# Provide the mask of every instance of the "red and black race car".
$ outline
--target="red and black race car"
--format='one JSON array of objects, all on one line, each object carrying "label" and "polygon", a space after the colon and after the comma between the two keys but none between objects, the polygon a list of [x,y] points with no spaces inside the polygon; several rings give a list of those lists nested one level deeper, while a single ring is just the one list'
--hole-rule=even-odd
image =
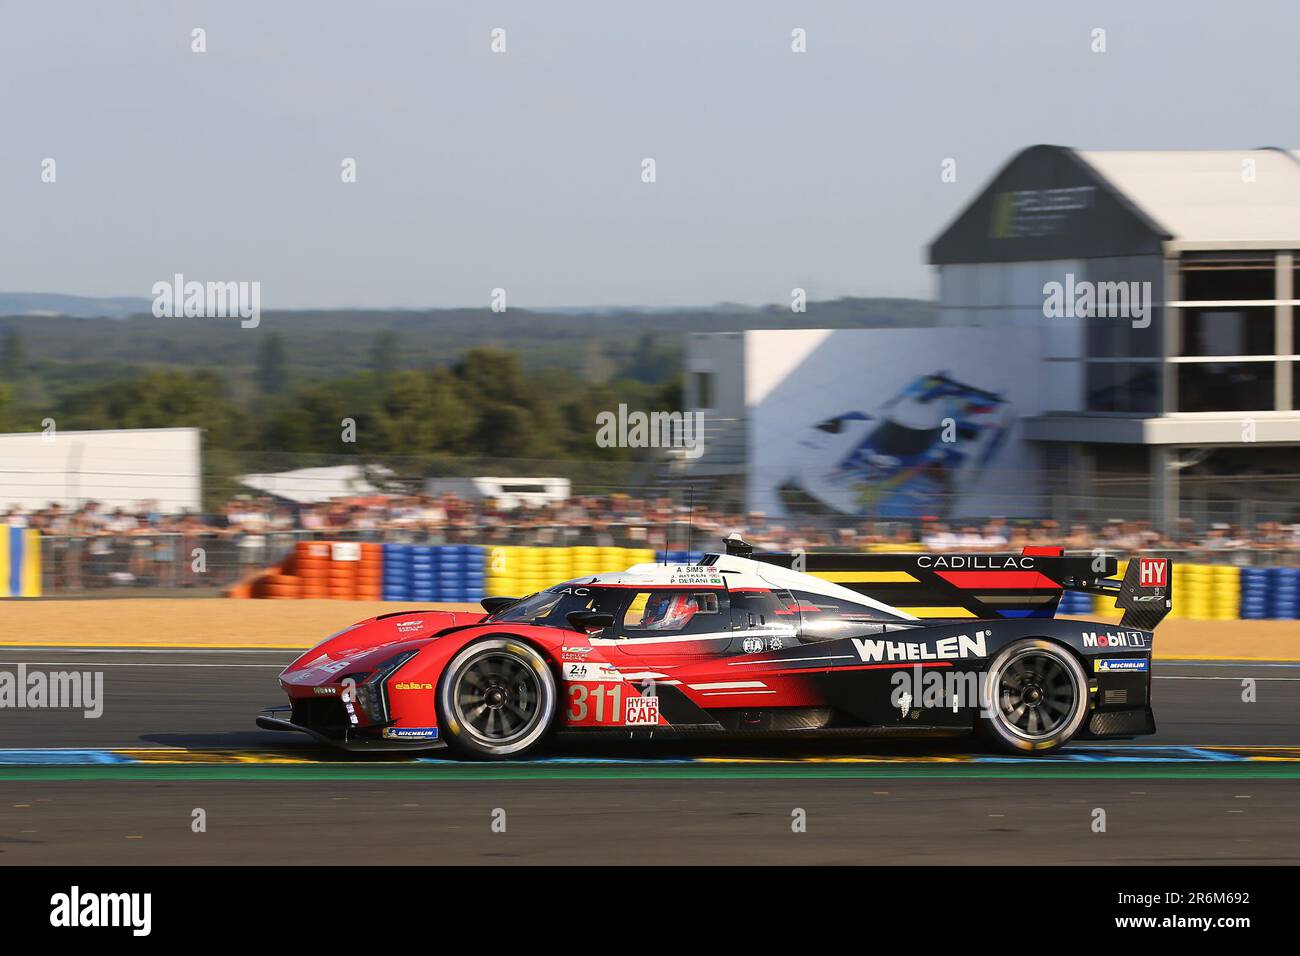
[{"label": "red and black race car", "polygon": [[[486,613],[404,610],[354,624],[301,655],[279,675],[291,706],[267,710],[256,722],[265,729],[301,731],[348,750],[449,748],[457,755],[482,758],[519,757],[553,734],[601,734],[636,739],[674,735],[942,736],[978,733],[1000,750],[1043,754],[1077,738],[1125,737],[1155,732],[1149,696],[1153,629],[1170,609],[1172,567],[1166,558],[1135,557],[1120,583],[1115,558],[1065,555],[1058,549],[1027,549],[1023,554],[758,554],[734,536],[723,553],[706,554],[697,564],[650,564],[569,581],[521,599],[496,597],[482,601]],[[1113,596],[1124,615],[1118,625],[1054,618],[1064,589]]]}]

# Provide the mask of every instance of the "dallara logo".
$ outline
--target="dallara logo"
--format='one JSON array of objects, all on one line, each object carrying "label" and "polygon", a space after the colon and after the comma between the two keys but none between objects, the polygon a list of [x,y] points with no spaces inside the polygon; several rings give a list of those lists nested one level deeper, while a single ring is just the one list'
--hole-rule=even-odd
[{"label": "dallara logo", "polygon": [[394,685],[396,690],[433,690],[433,684],[424,682],[399,682]]}]

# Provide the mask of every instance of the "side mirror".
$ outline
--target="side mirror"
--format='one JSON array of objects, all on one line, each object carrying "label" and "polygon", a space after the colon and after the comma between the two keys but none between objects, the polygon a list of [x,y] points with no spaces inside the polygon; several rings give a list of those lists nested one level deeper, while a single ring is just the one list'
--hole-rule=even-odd
[{"label": "side mirror", "polygon": [[519,598],[507,597],[485,597],[479,603],[489,615],[493,615],[502,610],[518,602]]},{"label": "side mirror", "polygon": [[577,630],[584,633],[600,630],[614,625],[614,616],[608,613],[583,610],[578,610],[566,614],[566,620]]}]

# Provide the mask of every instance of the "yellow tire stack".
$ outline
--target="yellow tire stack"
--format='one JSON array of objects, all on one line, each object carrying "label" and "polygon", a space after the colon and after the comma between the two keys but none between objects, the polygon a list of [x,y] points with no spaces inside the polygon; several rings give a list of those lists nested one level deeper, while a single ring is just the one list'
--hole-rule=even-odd
[{"label": "yellow tire stack", "polygon": [[1178,564],[1174,566],[1173,616],[1194,620],[1208,620],[1212,618],[1214,582],[1214,568],[1208,565]]},{"label": "yellow tire stack", "polygon": [[1229,565],[1218,565],[1210,567],[1209,581],[1211,590],[1210,601],[1210,620],[1235,620],[1239,618],[1241,599],[1241,576],[1239,568]]},{"label": "yellow tire stack", "polygon": [[495,596],[523,597],[569,579],[623,570],[635,564],[655,562],[655,553],[649,549],[602,548],[585,546],[569,547],[494,546],[488,548],[485,558],[487,594]]},{"label": "yellow tire stack", "polygon": [[520,553],[526,549],[514,546],[490,546],[486,549],[485,560],[485,584],[487,596],[499,596],[522,597],[526,592],[522,590],[522,582]]}]

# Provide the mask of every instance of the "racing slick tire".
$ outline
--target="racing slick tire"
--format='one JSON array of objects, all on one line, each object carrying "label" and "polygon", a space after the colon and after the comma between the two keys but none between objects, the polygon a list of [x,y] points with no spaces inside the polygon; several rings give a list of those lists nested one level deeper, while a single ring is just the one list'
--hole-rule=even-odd
[{"label": "racing slick tire", "polygon": [[437,688],[437,709],[449,749],[460,756],[482,759],[503,759],[522,755],[538,743],[549,730],[556,714],[557,693],[554,676],[545,659],[533,648],[516,639],[490,637],[470,643],[460,650],[444,669]]},{"label": "racing slick tire", "polygon": [[1078,659],[1064,646],[1042,639],[1025,639],[1010,644],[994,657],[983,675],[979,729],[984,739],[1003,752],[1027,755],[1043,754],[1057,749],[1072,739],[1083,725],[1088,711],[1088,679]]}]

